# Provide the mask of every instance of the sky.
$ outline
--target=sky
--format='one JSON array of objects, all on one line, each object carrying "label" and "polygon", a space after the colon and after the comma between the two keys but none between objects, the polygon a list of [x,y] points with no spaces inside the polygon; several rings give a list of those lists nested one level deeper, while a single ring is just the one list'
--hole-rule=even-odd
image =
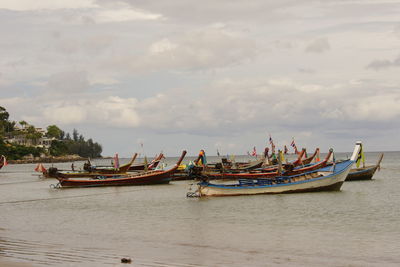
[{"label": "sky", "polygon": [[86,138],[91,138],[103,145],[103,156],[116,154],[127,157],[137,151],[150,156],[162,151],[168,156],[178,156],[184,148],[193,156],[202,148],[210,155],[216,155],[217,148],[221,154],[245,154],[255,146],[260,153],[268,143],[270,134],[277,147],[289,146],[293,136],[298,147],[305,147],[310,151],[319,146],[323,152],[331,148],[339,152],[352,151],[356,140],[362,140],[366,151],[400,151],[400,0],[260,0],[246,1],[224,0],[214,1],[172,0],[158,1],[136,0],[0,0],[0,106],[6,107],[12,121],[24,120],[38,128],[55,124],[68,133],[75,129]]}]

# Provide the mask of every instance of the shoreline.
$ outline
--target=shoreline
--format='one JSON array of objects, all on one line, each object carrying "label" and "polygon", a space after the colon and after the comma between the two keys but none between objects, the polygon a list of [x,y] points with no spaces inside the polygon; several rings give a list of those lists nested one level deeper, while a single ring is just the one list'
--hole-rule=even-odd
[{"label": "shoreline", "polygon": [[54,157],[50,157],[38,158],[30,159],[12,160],[8,160],[8,164],[20,164],[39,163],[60,163],[67,162],[82,161],[86,161],[89,159],[75,155],[68,155],[70,156]]}]

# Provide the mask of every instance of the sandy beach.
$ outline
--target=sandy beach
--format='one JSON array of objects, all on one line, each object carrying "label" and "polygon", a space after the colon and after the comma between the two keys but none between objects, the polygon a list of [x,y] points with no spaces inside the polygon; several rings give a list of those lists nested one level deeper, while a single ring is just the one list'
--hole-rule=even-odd
[{"label": "sandy beach", "polygon": [[11,261],[7,259],[0,257],[0,266],[5,267],[34,267],[34,265],[27,263],[17,262]]}]

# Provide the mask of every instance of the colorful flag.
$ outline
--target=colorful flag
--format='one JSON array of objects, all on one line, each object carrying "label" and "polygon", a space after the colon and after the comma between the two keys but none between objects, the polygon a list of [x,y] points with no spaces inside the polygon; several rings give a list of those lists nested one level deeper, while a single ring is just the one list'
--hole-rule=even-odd
[{"label": "colorful flag", "polygon": [[251,155],[256,157],[257,155],[256,148],[254,145],[253,150]]},{"label": "colorful flag", "polygon": [[281,150],[280,152],[279,150],[280,154],[279,152],[280,160],[283,164],[285,161],[284,155]]},{"label": "colorful flag", "polygon": [[291,146],[294,148],[295,154],[299,154],[301,152],[299,152],[295,143],[295,141],[293,137],[292,139]]},{"label": "colorful flag", "polygon": [[207,163],[205,152],[204,150],[201,150],[198,157],[199,157],[198,164],[200,166],[205,166]]},{"label": "colorful flag", "polygon": [[362,145],[360,145],[360,149],[356,162],[356,167],[359,168],[360,164],[361,160],[363,164],[363,167],[365,167],[365,156],[364,154]]},{"label": "colorful flag", "polygon": [[275,153],[275,146],[272,139],[271,134],[269,137],[269,141],[271,145],[272,154],[273,153]]},{"label": "colorful flag", "polygon": [[118,153],[116,153],[114,157],[114,167],[115,169],[119,169],[119,160]]}]

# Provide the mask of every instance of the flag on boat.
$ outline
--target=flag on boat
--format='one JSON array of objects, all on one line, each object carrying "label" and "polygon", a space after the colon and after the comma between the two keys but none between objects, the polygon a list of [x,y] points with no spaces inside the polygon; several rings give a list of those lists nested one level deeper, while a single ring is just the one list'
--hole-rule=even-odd
[{"label": "flag on boat", "polygon": [[199,166],[205,166],[207,163],[205,152],[204,150],[201,150],[198,157],[199,158],[198,163]]},{"label": "flag on boat", "polygon": [[279,152],[280,160],[283,164],[285,162],[284,153],[281,152],[283,151],[279,151],[280,153]]},{"label": "flag on boat", "polygon": [[34,170],[37,172],[39,172],[43,173],[47,171],[47,170],[43,165],[42,163],[39,163]]},{"label": "flag on boat", "polygon": [[293,147],[295,154],[299,154],[301,152],[299,152],[295,143],[295,141],[293,137],[292,139],[291,146]]},{"label": "flag on boat", "polygon": [[119,160],[118,153],[116,153],[114,157],[114,167],[115,169],[119,169]]},{"label": "flag on boat", "polygon": [[317,149],[317,154],[315,160],[315,162],[319,162],[320,160],[320,151],[318,147]]},{"label": "flag on boat", "polygon": [[257,155],[256,148],[254,145],[252,153],[251,154],[251,155],[256,157]]},{"label": "flag on boat", "polygon": [[275,153],[275,146],[272,138],[270,134],[269,137],[269,141],[271,145],[271,147],[272,153]]},{"label": "flag on boat", "polygon": [[356,167],[359,168],[360,164],[360,162],[362,162],[364,167],[365,165],[365,156],[364,154],[362,145],[360,143],[360,149],[356,162]]}]

